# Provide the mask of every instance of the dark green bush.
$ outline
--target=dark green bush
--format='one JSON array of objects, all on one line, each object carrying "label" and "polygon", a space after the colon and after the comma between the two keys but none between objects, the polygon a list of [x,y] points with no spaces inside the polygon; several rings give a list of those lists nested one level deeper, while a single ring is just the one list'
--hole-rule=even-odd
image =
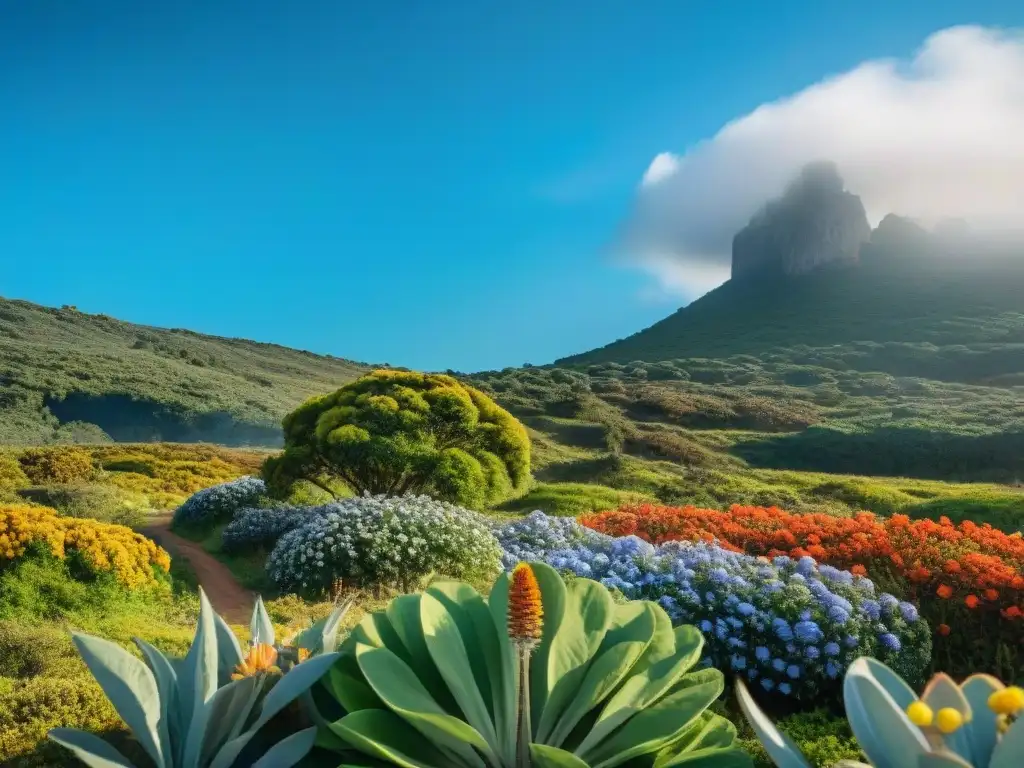
[{"label": "dark green bush", "polygon": [[0,669],[5,677],[24,679],[39,676],[68,677],[84,674],[85,669],[68,631],[58,625],[46,624],[26,624],[20,621],[0,620]]},{"label": "dark green bush", "polygon": [[[814,768],[831,768],[841,760],[854,760],[863,759],[845,718],[841,718],[822,710],[815,710],[810,712],[791,715],[776,722],[781,730],[793,740]],[[774,768],[774,764],[753,735],[748,733],[742,740],[742,747],[754,758],[755,768]]]}]

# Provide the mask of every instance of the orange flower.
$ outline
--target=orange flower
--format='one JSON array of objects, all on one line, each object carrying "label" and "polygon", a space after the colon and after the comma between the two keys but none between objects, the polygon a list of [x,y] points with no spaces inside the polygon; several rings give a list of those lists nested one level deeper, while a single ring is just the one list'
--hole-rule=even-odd
[{"label": "orange flower", "polygon": [[235,671],[232,675],[232,680],[237,680],[263,673],[278,671],[275,665],[277,658],[277,651],[273,646],[261,643],[251,647],[246,658],[236,666]]},{"label": "orange flower", "polygon": [[526,646],[532,646],[542,638],[543,610],[540,589],[535,575],[528,564],[521,563],[513,570],[508,598],[508,633],[513,642]]},{"label": "orange flower", "polygon": [[977,607],[979,603],[979,598],[975,595],[971,594],[966,597],[964,602],[969,609],[973,609]]},{"label": "orange flower", "polygon": [[942,636],[949,636],[951,629],[947,624],[943,623],[943,624],[938,625],[937,630],[938,634]]},{"label": "orange flower", "polygon": [[1020,618],[1024,614],[1018,606],[1010,606],[1010,607],[1002,611],[1002,615],[1006,618],[1011,619],[1016,619]]},{"label": "orange flower", "polygon": [[937,591],[937,595],[942,599],[946,599],[950,598],[953,594],[953,589],[949,585],[943,584],[938,587]]},{"label": "orange flower", "polygon": [[860,564],[856,564],[851,567],[850,571],[853,575],[860,576],[866,576],[867,572],[866,568]]},{"label": "orange flower", "polygon": [[994,589],[990,588],[986,589],[984,595],[986,599],[990,601],[994,601],[998,599],[999,595],[998,591]]}]

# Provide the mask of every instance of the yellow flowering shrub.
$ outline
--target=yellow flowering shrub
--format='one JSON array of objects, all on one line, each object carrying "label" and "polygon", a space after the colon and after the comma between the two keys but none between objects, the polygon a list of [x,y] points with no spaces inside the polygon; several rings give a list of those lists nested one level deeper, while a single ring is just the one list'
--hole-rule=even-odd
[{"label": "yellow flowering shrub", "polygon": [[37,543],[44,547],[55,557],[65,559],[72,551],[77,552],[83,562],[96,573],[111,572],[125,587],[134,588],[157,583],[153,568],[169,573],[170,559],[168,553],[152,541],[124,526],[83,519],[60,517],[52,508],[17,505],[0,505],[0,567],[24,555],[30,544]]},{"label": "yellow flowering shrub", "polygon": [[149,444],[139,445],[98,446],[90,449],[94,460],[103,469],[101,482],[147,498],[150,506],[155,509],[171,509],[178,506],[196,491],[247,475],[258,475],[267,451],[231,449],[205,445]]}]

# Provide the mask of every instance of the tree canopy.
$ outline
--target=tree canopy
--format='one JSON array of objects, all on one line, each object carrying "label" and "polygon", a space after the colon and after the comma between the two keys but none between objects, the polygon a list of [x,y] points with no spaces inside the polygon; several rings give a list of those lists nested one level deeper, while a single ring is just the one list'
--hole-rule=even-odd
[{"label": "tree canopy", "polygon": [[524,487],[530,476],[530,443],[525,427],[486,395],[448,375],[378,369],[334,392],[308,400],[284,418],[285,452],[266,461],[263,472],[270,490],[285,495],[296,481],[307,480],[338,496],[339,481],[355,493],[388,494],[421,493],[467,506],[498,503]]}]

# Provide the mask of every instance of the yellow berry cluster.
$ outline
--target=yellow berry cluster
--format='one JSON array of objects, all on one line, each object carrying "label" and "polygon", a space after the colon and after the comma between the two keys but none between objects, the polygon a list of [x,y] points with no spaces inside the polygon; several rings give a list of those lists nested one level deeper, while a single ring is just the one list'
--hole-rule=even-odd
[{"label": "yellow berry cluster", "polygon": [[52,508],[15,505],[0,505],[0,564],[23,556],[28,546],[36,542],[45,546],[54,557],[64,559],[70,550],[78,551],[84,562],[96,571],[113,573],[119,581],[130,589],[155,583],[154,568],[167,572],[170,567],[170,558],[167,552],[150,540],[126,527],[92,520],[60,517]]},{"label": "yellow berry cluster", "polygon": [[[949,735],[961,728],[966,723],[963,713],[953,707],[944,707],[935,712],[923,701],[919,700],[910,704],[905,711],[912,724],[924,729],[936,728],[941,734]],[[1000,731],[1004,732],[1011,722],[1024,708],[1024,689],[1016,686],[1009,686],[991,694],[987,702],[990,709],[999,716],[998,722]]]},{"label": "yellow berry cluster", "polygon": [[949,707],[942,708],[935,712],[924,701],[916,701],[907,707],[907,715],[913,724],[923,728],[934,727],[943,734],[951,734],[964,725],[964,717],[959,710]]}]

